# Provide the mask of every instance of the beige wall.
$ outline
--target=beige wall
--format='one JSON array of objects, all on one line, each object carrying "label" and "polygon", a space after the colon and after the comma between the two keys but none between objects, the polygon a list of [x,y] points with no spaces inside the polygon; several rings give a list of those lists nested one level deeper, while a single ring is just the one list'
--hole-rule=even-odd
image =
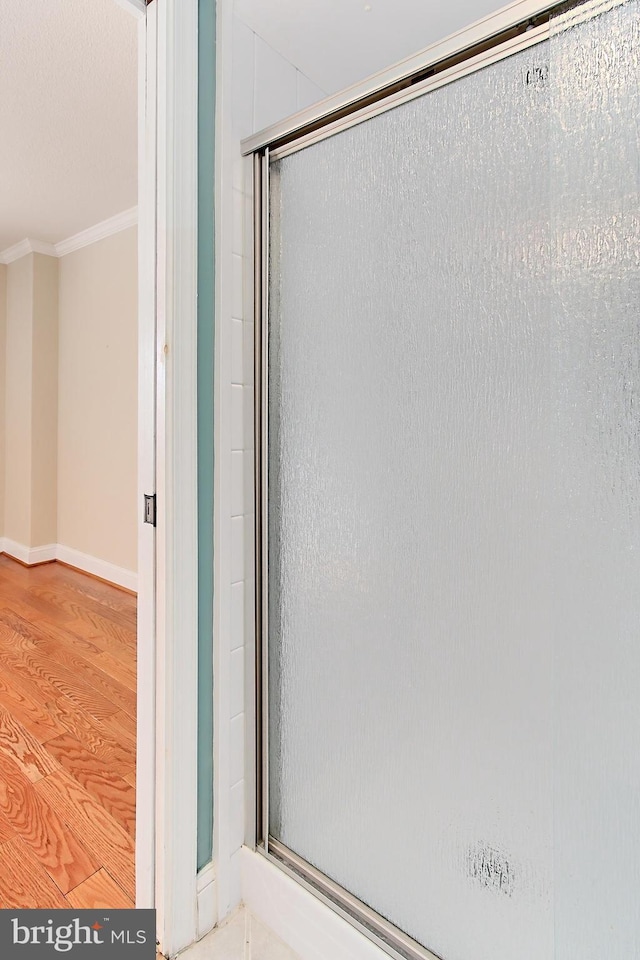
[{"label": "beige wall", "polygon": [[33,254],[33,290],[32,382],[31,439],[31,546],[35,546],[55,543],[57,536],[57,422],[58,370],[58,260],[52,257]]},{"label": "beige wall", "polygon": [[6,382],[6,273],[7,269],[5,265],[0,264],[0,538],[4,536],[4,508],[5,468],[5,404]]},{"label": "beige wall", "polygon": [[134,227],[67,255],[59,260],[58,510],[58,543],[133,571],[137,570],[137,233]]},{"label": "beige wall", "polygon": [[6,267],[6,355],[4,359],[5,383],[5,446],[3,462],[4,484],[4,536],[30,549],[56,542],[57,422],[57,307],[57,259],[39,254],[28,254]]},{"label": "beige wall", "polygon": [[31,546],[31,457],[32,317],[33,253],[7,265],[6,365],[5,426],[5,491],[4,536],[23,545]]}]

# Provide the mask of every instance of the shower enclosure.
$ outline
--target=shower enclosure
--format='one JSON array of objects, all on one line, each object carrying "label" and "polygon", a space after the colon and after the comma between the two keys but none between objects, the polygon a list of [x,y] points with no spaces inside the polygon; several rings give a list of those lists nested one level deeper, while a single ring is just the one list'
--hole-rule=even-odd
[{"label": "shower enclosure", "polygon": [[505,29],[378,90],[367,99],[275,128],[245,144],[255,157],[256,232],[258,628],[257,645],[258,847],[397,957],[441,957],[449,960],[626,960],[640,956],[640,94],[640,25],[638,0],[564,5],[518,20],[519,3]]}]

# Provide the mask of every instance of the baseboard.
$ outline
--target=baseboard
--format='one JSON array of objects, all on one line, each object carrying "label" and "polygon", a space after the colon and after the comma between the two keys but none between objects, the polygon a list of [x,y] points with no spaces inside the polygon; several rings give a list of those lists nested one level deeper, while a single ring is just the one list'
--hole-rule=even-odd
[{"label": "baseboard", "polygon": [[26,566],[31,566],[51,562],[55,560],[105,581],[119,586],[133,593],[137,593],[137,573],[63,545],[59,544],[51,544],[35,548],[31,548],[6,538],[0,538],[0,553],[4,553]]},{"label": "baseboard", "polygon": [[57,544],[56,559],[70,566],[90,574],[98,578],[120,586],[135,593],[137,589],[137,573],[63,545]]},{"label": "baseboard", "polygon": [[32,566],[45,563],[49,563],[56,559],[56,554],[57,544],[52,544],[31,548],[7,538],[3,538],[1,542],[3,552],[25,565]]}]

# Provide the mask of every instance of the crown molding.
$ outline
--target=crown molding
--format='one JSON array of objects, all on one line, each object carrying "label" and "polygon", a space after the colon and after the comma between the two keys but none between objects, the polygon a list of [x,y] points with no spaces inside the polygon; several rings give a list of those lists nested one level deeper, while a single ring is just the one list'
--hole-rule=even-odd
[{"label": "crown molding", "polygon": [[29,240],[25,239],[1,252],[0,253],[0,262],[4,264],[8,264],[32,252]]},{"label": "crown molding", "polygon": [[138,19],[146,16],[146,7],[148,0],[116,0],[116,2],[124,9]]},{"label": "crown molding", "polygon": [[137,206],[124,211],[85,230],[65,240],[61,241],[55,245],[56,256],[60,257],[112,235],[136,225],[138,220]]},{"label": "crown molding", "polygon": [[8,264],[30,253],[38,253],[55,257],[60,257],[112,235],[136,225],[138,220],[138,211],[136,206],[122,212],[70,237],[55,244],[27,238],[12,246],[0,252],[0,264]]},{"label": "crown molding", "polygon": [[38,253],[50,256],[57,256],[56,247],[52,244],[36,240],[25,238],[25,239],[1,252],[0,253],[0,263],[5,265],[11,263],[20,258],[31,253]]},{"label": "crown molding", "polygon": [[32,239],[28,240],[30,248],[30,252],[37,253],[49,256],[56,256],[56,250],[53,244]]}]

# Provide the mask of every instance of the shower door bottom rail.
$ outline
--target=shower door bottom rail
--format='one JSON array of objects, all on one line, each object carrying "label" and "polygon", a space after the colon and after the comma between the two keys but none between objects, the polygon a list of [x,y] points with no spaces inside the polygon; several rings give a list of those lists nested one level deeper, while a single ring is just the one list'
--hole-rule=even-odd
[{"label": "shower door bottom rail", "polygon": [[257,847],[258,852],[271,861],[346,920],[396,960],[443,960],[440,956],[427,949],[340,885],[332,880],[277,839],[270,835],[268,839],[268,850],[263,844]]}]

